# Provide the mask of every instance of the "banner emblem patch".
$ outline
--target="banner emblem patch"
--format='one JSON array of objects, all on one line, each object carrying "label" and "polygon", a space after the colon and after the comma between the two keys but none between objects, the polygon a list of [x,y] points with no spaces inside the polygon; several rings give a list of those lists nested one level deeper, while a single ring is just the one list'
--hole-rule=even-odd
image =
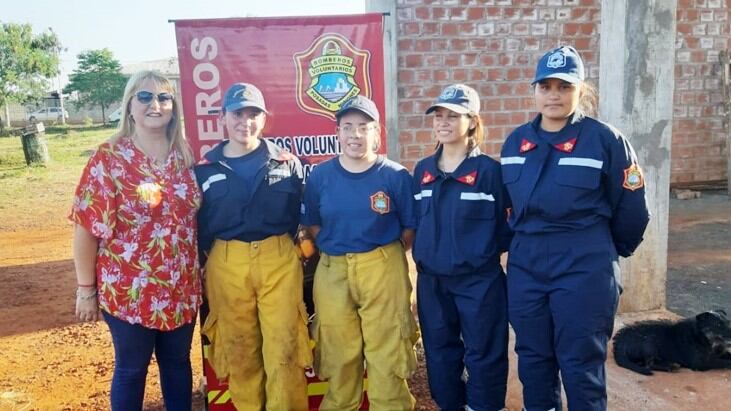
[{"label": "banner emblem patch", "polygon": [[324,116],[334,120],[336,113],[345,101],[359,94],[371,98],[371,92],[369,67],[370,57],[369,51],[356,48],[346,37],[335,33],[329,33],[321,36],[314,41],[309,48],[293,55],[296,71],[296,84],[297,104],[303,111]]}]

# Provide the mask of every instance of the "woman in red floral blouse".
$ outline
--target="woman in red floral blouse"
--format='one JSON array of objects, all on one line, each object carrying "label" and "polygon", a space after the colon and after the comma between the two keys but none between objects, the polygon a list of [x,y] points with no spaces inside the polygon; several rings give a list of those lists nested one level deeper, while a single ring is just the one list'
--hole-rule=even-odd
[{"label": "woman in red floral blouse", "polygon": [[133,76],[127,84],[122,103],[124,108],[118,131],[91,156],[78,185],[70,218],[76,224],[73,247],[78,284],[75,315],[82,321],[96,321],[100,310],[110,329],[115,350],[115,366],[111,391],[112,410],[141,410],[148,367],[153,350],[159,365],[162,391],[167,410],[190,410],[192,381],[190,350],[196,315],[201,301],[201,287],[196,238],[196,216],[201,196],[192,171],[192,153],[183,135],[180,105],[175,99],[173,83],[156,72],[144,71]]}]

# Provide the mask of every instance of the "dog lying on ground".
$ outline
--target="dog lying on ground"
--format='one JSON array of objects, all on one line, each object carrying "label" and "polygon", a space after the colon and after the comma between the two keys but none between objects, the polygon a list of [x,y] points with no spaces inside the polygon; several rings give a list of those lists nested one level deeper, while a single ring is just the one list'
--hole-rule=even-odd
[{"label": "dog lying on ground", "polygon": [[667,320],[645,321],[625,327],[618,331],[614,338],[614,358],[618,365],[644,375],[652,375],[654,371],[674,371],[681,367],[699,371],[714,369],[731,369],[731,326],[724,310],[703,312],[694,317],[675,322]]}]

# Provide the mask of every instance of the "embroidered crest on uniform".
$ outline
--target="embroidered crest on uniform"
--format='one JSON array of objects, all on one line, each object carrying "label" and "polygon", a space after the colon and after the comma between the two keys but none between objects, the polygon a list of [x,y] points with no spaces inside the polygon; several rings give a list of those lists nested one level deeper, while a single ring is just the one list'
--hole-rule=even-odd
[{"label": "embroidered crest on uniform", "polygon": [[472,171],[472,172],[458,178],[456,180],[471,186],[475,186],[474,185],[476,181],[477,173],[476,171]]},{"label": "embroidered crest on uniform", "polygon": [[641,170],[637,164],[634,163],[624,170],[624,178],[623,187],[632,191],[634,191],[644,186],[644,178]]},{"label": "embroidered crest on uniform", "polygon": [[147,182],[139,185],[136,190],[141,199],[145,202],[151,207],[154,208],[159,205],[162,199],[162,187],[157,183]]},{"label": "embroidered crest on uniform", "polygon": [[554,147],[559,150],[563,152],[569,153],[572,152],[575,146],[577,138],[573,138],[563,143],[555,144]]},{"label": "embroidered crest on uniform", "polygon": [[382,191],[379,191],[374,194],[370,196],[371,205],[371,209],[376,212],[380,214],[387,214],[390,210],[390,200],[389,196]]},{"label": "embroidered crest on uniform", "polygon": [[557,51],[549,56],[545,65],[550,68],[557,68],[566,66],[566,59],[562,51]]},{"label": "embroidered crest on uniform", "polygon": [[529,151],[535,148],[536,144],[527,140],[528,139],[523,139],[520,146],[520,153],[524,153]]},{"label": "embroidered crest on uniform", "polygon": [[432,174],[427,171],[425,171],[422,177],[421,182],[423,184],[427,184],[432,182],[436,179],[435,178]]}]

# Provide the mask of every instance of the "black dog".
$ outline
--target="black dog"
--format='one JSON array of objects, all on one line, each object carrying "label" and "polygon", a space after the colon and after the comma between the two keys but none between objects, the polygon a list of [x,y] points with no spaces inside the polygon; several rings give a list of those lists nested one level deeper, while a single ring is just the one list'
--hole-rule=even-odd
[{"label": "black dog", "polygon": [[673,371],[681,367],[699,371],[714,369],[731,369],[731,326],[724,310],[702,312],[695,317],[674,322],[666,320],[646,321],[628,326],[618,331],[614,338],[614,357],[618,365],[644,375],[652,375],[654,371]]}]

